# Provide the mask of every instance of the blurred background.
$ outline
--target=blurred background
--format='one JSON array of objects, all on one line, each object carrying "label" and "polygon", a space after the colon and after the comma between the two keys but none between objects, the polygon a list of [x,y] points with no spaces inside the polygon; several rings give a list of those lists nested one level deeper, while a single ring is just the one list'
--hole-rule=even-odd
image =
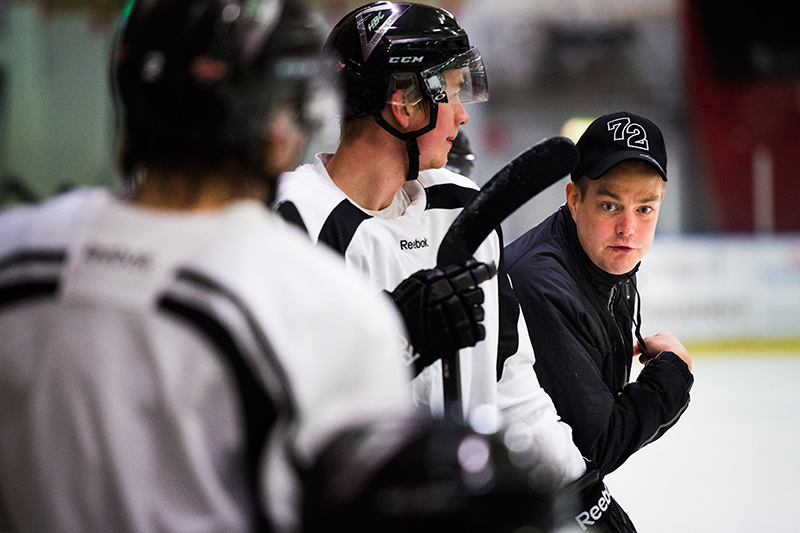
[{"label": "blurred background", "polygon": [[[608,484],[643,531],[796,531],[789,511],[799,498],[800,396],[796,383],[800,375],[800,33],[791,3],[774,0],[723,2],[716,0],[443,0],[426,2],[451,10],[483,54],[489,78],[490,101],[467,107],[471,120],[463,129],[476,159],[472,177],[480,184],[526,147],[554,134],[578,138],[586,124],[600,115],[624,109],[648,117],[660,126],[667,141],[669,182],[654,246],[639,272],[645,335],[672,329],[695,357],[694,404],[668,436],[638,453]],[[118,186],[111,152],[115,122],[107,84],[107,64],[115,20],[124,3],[120,0],[0,0],[0,209],[37,201],[76,186]],[[502,225],[508,243],[553,212],[563,201],[566,178],[532,200]],[[330,26],[361,1],[318,0],[313,2]],[[330,133],[314,142],[313,151],[333,151],[337,138]]]}]

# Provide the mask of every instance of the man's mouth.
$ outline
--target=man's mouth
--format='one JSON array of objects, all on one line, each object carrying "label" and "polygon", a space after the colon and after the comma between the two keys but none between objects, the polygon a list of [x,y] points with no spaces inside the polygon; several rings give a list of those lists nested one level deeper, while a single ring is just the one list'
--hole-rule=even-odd
[{"label": "man's mouth", "polygon": [[610,246],[609,248],[618,253],[629,253],[634,252],[635,248],[627,246],[623,246],[619,245],[621,246]]}]

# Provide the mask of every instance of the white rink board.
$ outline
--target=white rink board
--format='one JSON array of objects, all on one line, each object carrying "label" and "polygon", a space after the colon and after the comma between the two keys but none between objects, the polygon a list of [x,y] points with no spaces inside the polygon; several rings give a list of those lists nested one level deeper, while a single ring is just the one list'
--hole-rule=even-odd
[{"label": "white rink board", "polygon": [[644,257],[638,276],[639,288],[642,299],[642,331],[646,336],[664,330],[672,331],[684,342],[723,340],[760,340],[776,338],[800,339],[800,235],[781,237],[673,237],[657,235],[649,254]]}]

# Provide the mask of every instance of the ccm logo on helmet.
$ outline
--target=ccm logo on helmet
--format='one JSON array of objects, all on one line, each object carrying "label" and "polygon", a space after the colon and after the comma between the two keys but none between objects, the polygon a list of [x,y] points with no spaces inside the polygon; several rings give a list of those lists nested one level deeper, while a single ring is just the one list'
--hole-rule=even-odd
[{"label": "ccm logo on helmet", "polygon": [[396,56],[389,58],[388,62],[392,64],[405,64],[422,63],[424,59],[424,56]]}]

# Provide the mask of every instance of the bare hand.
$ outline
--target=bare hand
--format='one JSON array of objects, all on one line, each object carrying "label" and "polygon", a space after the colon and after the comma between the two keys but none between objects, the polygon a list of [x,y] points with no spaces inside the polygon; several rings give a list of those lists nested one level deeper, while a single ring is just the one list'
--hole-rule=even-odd
[{"label": "bare hand", "polygon": [[[661,351],[670,351],[674,353],[686,363],[691,372],[692,366],[691,359],[686,349],[673,333],[665,331],[643,339],[647,350],[653,357],[657,356]],[[634,345],[633,356],[639,356],[639,360],[642,364],[646,364],[649,360],[640,350],[638,345]]]}]

